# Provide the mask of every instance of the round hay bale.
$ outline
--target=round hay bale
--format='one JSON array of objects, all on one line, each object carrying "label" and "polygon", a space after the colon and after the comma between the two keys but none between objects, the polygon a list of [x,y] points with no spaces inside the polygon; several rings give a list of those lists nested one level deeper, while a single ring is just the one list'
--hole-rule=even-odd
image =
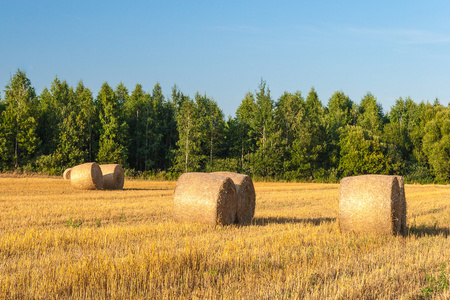
[{"label": "round hay bale", "polygon": [[102,172],[99,165],[94,162],[90,162],[92,163],[87,163],[76,166],[72,168],[71,173],[71,183],[73,187],[80,189],[89,190],[102,189],[103,183],[103,177]]},{"label": "round hay bale", "polygon": [[236,173],[230,172],[215,172],[212,174],[216,174],[228,177],[232,179],[236,187],[237,201],[237,206],[236,223],[245,225],[250,224],[253,218],[255,212],[256,196],[254,187],[253,182],[250,176],[243,174]]},{"label": "round hay bale", "polygon": [[103,189],[106,190],[115,190],[122,189],[124,184],[124,171],[122,167],[118,164],[108,164],[104,165],[100,165],[101,170],[103,175]]},{"label": "round hay bale", "polygon": [[228,177],[215,174],[201,173],[185,173],[179,177],[175,190],[174,196],[173,213],[174,219],[178,221],[184,221],[201,223],[211,225],[228,225],[234,223],[237,209],[237,201],[235,183]]},{"label": "round hay bale", "polygon": [[71,178],[71,168],[69,168],[65,170],[63,174],[63,179],[66,180],[70,180]]},{"label": "round hay bale", "polygon": [[399,213],[398,217],[399,221],[399,231],[402,235],[406,235],[407,233],[407,223],[406,225],[407,217],[407,207],[405,191],[403,176],[395,176],[397,179],[399,183],[400,191]]},{"label": "round hay bale", "polygon": [[398,214],[400,210],[401,194],[398,180],[395,176],[379,175],[361,175],[363,176],[346,177],[341,180],[339,190],[339,224],[341,231],[350,231],[360,233],[387,234],[398,234],[400,229],[399,225]]}]

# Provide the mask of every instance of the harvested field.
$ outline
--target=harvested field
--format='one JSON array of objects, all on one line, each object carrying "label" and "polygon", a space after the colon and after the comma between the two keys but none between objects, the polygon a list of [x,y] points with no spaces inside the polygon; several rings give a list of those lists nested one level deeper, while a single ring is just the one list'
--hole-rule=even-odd
[{"label": "harvested field", "polygon": [[77,190],[61,178],[8,178],[0,175],[0,299],[121,299],[171,299],[175,298],[284,299],[288,298],[325,299],[395,299],[450,298],[448,284],[450,269],[450,243],[448,239],[450,219],[450,186],[428,185],[405,185],[409,232],[406,237],[365,235],[340,232],[337,222],[338,210],[338,184],[255,183],[257,207],[252,224],[247,226],[209,226],[200,224],[175,222],[172,218],[172,204],[176,182],[126,181],[124,190]]}]

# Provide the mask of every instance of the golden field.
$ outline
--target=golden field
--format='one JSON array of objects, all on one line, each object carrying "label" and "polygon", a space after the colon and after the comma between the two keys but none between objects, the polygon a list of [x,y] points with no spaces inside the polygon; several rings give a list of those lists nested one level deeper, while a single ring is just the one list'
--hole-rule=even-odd
[{"label": "golden field", "polygon": [[436,185],[406,185],[409,233],[407,237],[358,235],[340,233],[338,225],[338,184],[288,183],[254,183],[257,195],[256,214],[251,226],[210,227],[198,224],[178,223],[172,221],[172,199],[176,182],[159,182],[128,180],[121,191],[81,191],[73,189],[68,181],[58,178],[23,177],[11,178],[4,176],[0,178],[0,299],[217,299],[450,299],[450,244],[448,240],[450,217],[450,186]]}]

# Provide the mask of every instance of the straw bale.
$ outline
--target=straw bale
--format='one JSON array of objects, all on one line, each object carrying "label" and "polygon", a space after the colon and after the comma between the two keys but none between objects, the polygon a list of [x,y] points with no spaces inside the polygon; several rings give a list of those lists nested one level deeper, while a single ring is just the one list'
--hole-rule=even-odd
[{"label": "straw bale", "polygon": [[103,189],[106,190],[118,190],[123,188],[124,182],[124,171],[122,167],[118,164],[108,164],[104,165],[100,165],[101,170],[103,175]]},{"label": "straw bale", "polygon": [[253,182],[250,176],[243,174],[236,173],[230,172],[215,172],[212,174],[216,174],[232,178],[235,185],[237,197],[237,210],[236,219],[235,223],[240,224],[250,224],[253,218],[255,211],[256,196],[254,187]]},{"label": "straw bale", "polygon": [[343,178],[340,183],[339,194],[339,223],[341,231],[351,231],[359,233],[390,234],[398,234],[400,229],[398,216],[401,209],[401,193],[398,179],[394,176],[382,175],[360,175],[362,176],[347,177]]},{"label": "straw bale", "polygon": [[234,223],[237,209],[236,189],[232,180],[228,177],[215,174],[201,173],[184,173],[178,180],[174,194],[173,215],[175,220],[180,221],[185,221],[201,223],[211,225],[228,225]]},{"label": "straw bale", "polygon": [[400,191],[400,201],[399,205],[400,205],[398,218],[400,221],[399,227],[399,231],[402,235],[406,235],[407,233],[407,227],[406,223],[407,219],[407,207],[405,190],[403,177],[401,176],[395,176],[397,179],[399,183]]},{"label": "straw bale", "polygon": [[71,178],[71,168],[69,168],[65,170],[63,174],[63,179],[66,180],[70,180]]},{"label": "straw bale", "polygon": [[72,186],[79,189],[92,190],[98,189],[102,189],[103,183],[103,179],[102,172],[99,165],[94,162],[90,162],[92,163],[87,163],[76,166],[72,168],[71,173],[71,182]]}]

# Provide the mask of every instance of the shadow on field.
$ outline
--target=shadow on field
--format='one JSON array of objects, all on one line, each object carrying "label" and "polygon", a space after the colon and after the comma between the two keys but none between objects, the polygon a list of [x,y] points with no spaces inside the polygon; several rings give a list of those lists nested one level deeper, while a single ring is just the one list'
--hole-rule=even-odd
[{"label": "shadow on field", "polygon": [[447,227],[428,226],[424,225],[414,226],[409,227],[408,233],[409,235],[413,235],[418,237],[427,236],[437,236],[442,235],[447,238],[450,234],[450,229]]},{"label": "shadow on field", "polygon": [[123,188],[123,190],[130,191],[168,191],[172,189],[166,189],[150,188]]},{"label": "shadow on field", "polygon": [[319,225],[323,223],[328,223],[333,222],[337,219],[335,218],[295,218],[275,217],[255,217],[252,221],[252,225],[265,226],[272,224],[290,224],[301,223],[306,224]]}]

